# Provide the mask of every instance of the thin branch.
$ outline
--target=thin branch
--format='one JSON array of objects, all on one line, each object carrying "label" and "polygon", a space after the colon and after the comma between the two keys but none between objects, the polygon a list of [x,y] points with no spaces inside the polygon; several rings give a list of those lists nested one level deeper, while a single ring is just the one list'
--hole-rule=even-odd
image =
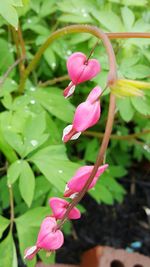
[{"label": "thin branch", "polygon": [[110,98],[108,116],[105,131],[101,146],[98,154],[96,162],[90,176],[87,181],[84,187],[74,200],[71,202],[66,211],[66,212],[60,222],[57,227],[58,228],[60,229],[68,217],[68,215],[74,206],[76,206],[78,203],[82,198],[84,196],[96,174],[99,167],[103,162],[106,150],[109,142],[114,120],[116,103],[115,98],[116,97],[112,94],[110,94]]},{"label": "thin branch", "polygon": [[[138,138],[146,134],[150,134],[150,130],[145,130],[143,131],[138,133],[134,133],[127,135],[123,135],[111,134],[110,138],[112,139],[119,140],[130,140]],[[99,138],[103,138],[104,134],[103,133],[99,133],[94,131],[85,131],[83,134],[87,136],[91,136]]]},{"label": "thin branch", "polygon": [[[19,24],[18,28],[18,32],[17,30],[18,34],[18,39],[21,49],[21,57],[24,58],[26,57],[26,50],[24,41],[21,28]],[[22,63],[20,65],[21,75],[23,75],[25,68],[25,66],[23,62],[19,62]]]},{"label": "thin branch", "polygon": [[0,86],[2,86],[6,79],[12,71],[19,63],[25,59],[26,58],[20,58],[16,60],[8,69],[4,74],[0,80]]},{"label": "thin branch", "polygon": [[65,75],[63,76],[57,77],[53,79],[45,81],[46,82],[39,82],[38,86],[39,85],[41,87],[45,87],[49,85],[53,85],[57,83],[65,81],[70,79],[69,76],[70,75]]},{"label": "thin branch", "polygon": [[146,33],[134,32],[126,32],[122,33],[118,32],[119,33],[107,33],[107,36],[111,39],[122,39],[137,38],[150,38],[150,33]]},{"label": "thin branch", "polygon": [[10,231],[14,230],[13,229],[14,217],[14,205],[13,194],[13,190],[11,185],[8,185],[9,192],[10,202]]}]

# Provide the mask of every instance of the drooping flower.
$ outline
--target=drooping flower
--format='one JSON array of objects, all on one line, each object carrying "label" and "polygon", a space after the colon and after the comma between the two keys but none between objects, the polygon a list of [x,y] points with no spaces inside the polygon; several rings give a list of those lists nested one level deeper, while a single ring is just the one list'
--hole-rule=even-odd
[{"label": "drooping flower", "polygon": [[65,89],[63,93],[65,97],[66,98],[72,95],[74,92],[76,85],[77,85],[91,79],[97,75],[100,72],[101,68],[100,63],[95,59],[91,59],[87,60],[86,55],[80,52],[75,52],[77,53],[74,53],[68,58],[67,63],[67,67],[69,75],[71,81],[67,88]]},{"label": "drooping flower", "polygon": [[[69,205],[69,204],[70,203],[65,200],[60,198],[54,197],[49,200],[50,207],[52,208],[53,214],[56,219],[62,219],[62,218],[64,215]],[[70,212],[68,216],[69,219],[79,219],[81,216],[80,212],[75,206]]]},{"label": "drooping flower", "polygon": [[81,103],[77,108],[74,115],[73,124],[66,127],[63,132],[63,136],[62,138],[63,142],[66,142],[70,140],[74,140],[78,138],[80,136],[81,132],[85,131],[87,128],[91,127],[97,123],[100,117],[100,111],[101,113],[100,104],[99,98],[101,94],[101,88],[97,86],[91,91],[85,102]]},{"label": "drooping flower", "polygon": [[[80,167],[75,174],[67,184],[65,189],[64,196],[67,197],[73,197],[81,191],[85,185],[93,169],[93,166],[82,166],[84,167]],[[94,187],[100,175],[102,175],[104,171],[108,168],[108,164],[105,164],[99,167],[95,176],[88,189],[90,189]]]},{"label": "drooping flower", "polygon": [[57,225],[56,219],[54,217],[50,217],[50,216],[44,219],[41,225],[37,240],[35,245],[26,249],[25,252],[24,258],[27,259],[31,260],[41,248],[47,251],[55,251],[55,250],[60,248],[62,245],[64,241],[63,233],[59,230],[56,229]]},{"label": "drooping flower", "polygon": [[138,96],[140,97],[144,95],[143,90],[145,90],[150,89],[150,83],[141,81],[137,81],[125,79],[119,79],[111,86],[111,90],[116,96],[121,97],[131,96],[130,97],[134,96]]}]

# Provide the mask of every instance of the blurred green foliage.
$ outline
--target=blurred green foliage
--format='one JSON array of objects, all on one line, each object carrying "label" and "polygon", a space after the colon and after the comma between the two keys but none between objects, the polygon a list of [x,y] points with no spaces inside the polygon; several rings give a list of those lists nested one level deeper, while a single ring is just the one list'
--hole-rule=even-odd
[{"label": "blurred green foliage", "polygon": [[[101,42],[96,48],[94,55],[101,63],[103,71],[94,79],[78,87],[74,96],[71,100],[65,100],[62,95],[62,91],[68,84],[68,80],[44,88],[42,83],[67,74],[66,60],[72,52],[79,51],[89,55],[91,49],[96,42],[96,38],[84,33],[65,36],[55,41],[44,53],[39,65],[29,78],[26,87],[24,95],[20,96],[16,95],[20,78],[18,67],[14,69],[0,87],[0,151],[1,163],[0,170],[1,174],[0,183],[0,233],[2,237],[0,247],[0,266],[14,267],[18,266],[14,240],[19,243],[19,250],[17,244],[17,253],[22,256],[25,248],[35,243],[40,224],[45,215],[50,214],[50,210],[47,206],[48,198],[52,196],[62,196],[66,182],[70,179],[79,166],[87,164],[94,164],[100,142],[98,138],[93,136],[92,132],[103,133],[106,121],[108,108],[108,89],[101,100],[102,114],[100,122],[92,130],[91,136],[82,136],[78,141],[64,145],[61,140],[62,130],[72,120],[75,108],[81,101],[85,99],[88,92],[98,83],[104,89],[108,71],[108,64],[106,54]],[[107,32],[122,32],[126,31],[141,32],[150,32],[150,0],[77,0],[63,1],[49,0],[16,0],[6,0],[0,2],[0,56],[1,60],[0,69],[1,78],[18,56],[12,33],[12,27],[18,28],[18,17],[26,49],[27,65],[41,45],[53,31],[65,25],[76,23],[86,23],[100,27]],[[117,103],[116,115],[112,138],[107,152],[106,159],[110,166],[96,186],[90,193],[95,200],[101,203],[112,204],[116,201],[121,202],[125,194],[125,190],[119,183],[118,179],[128,174],[128,171],[134,162],[138,162],[144,159],[150,160],[150,132],[133,138],[124,139],[119,137],[127,136],[132,133],[138,133],[150,129],[150,91],[147,90],[143,98],[134,97],[118,98]],[[119,77],[150,81],[150,39],[137,39],[119,40],[112,41],[117,60]],[[9,231],[10,206],[8,185],[13,187],[16,231],[12,235]],[[52,262],[54,257],[47,258],[40,252],[41,259],[45,262]],[[71,232],[71,226],[69,222],[64,228],[65,233]],[[36,258],[31,262],[26,262],[27,266],[35,266]],[[13,31],[16,36],[17,31]]]}]

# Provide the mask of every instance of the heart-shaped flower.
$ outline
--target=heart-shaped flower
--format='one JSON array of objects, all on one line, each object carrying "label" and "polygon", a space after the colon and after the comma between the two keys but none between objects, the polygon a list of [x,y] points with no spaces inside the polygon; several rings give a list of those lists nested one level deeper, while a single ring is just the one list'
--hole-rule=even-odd
[{"label": "heart-shaped flower", "polygon": [[[70,180],[67,184],[65,190],[64,196],[67,197],[71,197],[71,198],[77,194],[82,190],[91,174],[92,171],[94,166],[83,166],[78,169],[75,174]],[[88,189],[90,189],[94,187],[98,179],[108,167],[108,164],[105,164],[99,167],[95,176]]]},{"label": "heart-shaped flower", "polygon": [[65,98],[66,98],[72,95],[74,92],[76,85],[92,79],[93,78],[100,72],[101,68],[100,63],[95,59],[87,59],[86,55],[80,52],[75,52],[77,53],[74,53],[68,58],[67,63],[67,67],[69,76],[71,81],[67,88],[65,89],[63,95],[64,93]]},{"label": "heart-shaped flower", "polygon": [[49,216],[44,219],[41,225],[37,240],[36,245],[33,246],[26,249],[24,258],[27,259],[31,260],[41,248],[47,251],[55,251],[55,250],[60,248],[62,245],[64,241],[64,238],[62,232],[59,230],[57,230],[57,223],[55,218]]},{"label": "heart-shaped flower", "polygon": [[[67,209],[69,205],[69,204],[70,203],[65,200],[60,198],[54,197],[49,200],[50,207],[52,208],[53,214],[56,219],[62,219],[62,218],[66,212]],[[81,216],[80,212],[75,206],[70,212],[68,216],[69,219],[79,219]]]},{"label": "heart-shaped flower", "polygon": [[97,86],[91,91],[85,102],[81,103],[77,108],[74,115],[73,124],[66,127],[63,132],[63,136],[62,138],[63,142],[67,142],[70,140],[74,140],[78,138],[80,136],[81,132],[85,131],[87,128],[91,127],[97,123],[100,117],[100,111],[101,113],[100,104],[99,98],[101,94],[101,88]]}]

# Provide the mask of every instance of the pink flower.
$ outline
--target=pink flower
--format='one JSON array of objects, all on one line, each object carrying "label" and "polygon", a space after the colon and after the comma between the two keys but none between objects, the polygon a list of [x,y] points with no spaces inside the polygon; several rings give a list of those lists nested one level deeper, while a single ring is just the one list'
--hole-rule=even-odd
[{"label": "pink flower", "polygon": [[68,58],[67,63],[67,67],[69,75],[71,81],[67,88],[65,89],[63,93],[65,97],[66,98],[72,95],[75,89],[75,87],[76,85],[84,82],[91,79],[97,75],[100,72],[101,68],[100,64],[99,63],[96,59],[90,59],[87,61],[86,55],[80,52],[75,52],[77,53],[74,53]]},{"label": "pink flower", "polygon": [[[64,196],[66,197],[70,197],[72,198],[82,190],[86,183],[88,179],[89,178],[93,168],[93,166],[82,166],[84,167],[80,167],[75,174],[67,184],[65,190]],[[108,168],[108,164],[106,164],[99,167],[95,176],[93,180],[88,189],[90,189],[94,187],[100,175],[102,175],[104,171]]]},{"label": "pink flower", "polygon": [[[62,218],[64,215],[66,211],[69,204],[70,203],[65,200],[60,198],[54,197],[49,200],[50,207],[51,207],[55,218],[58,219],[62,219]],[[76,208],[74,207],[70,212],[68,216],[69,219],[79,219],[81,216],[80,211]]]},{"label": "pink flower", "polygon": [[53,251],[60,248],[62,245],[64,241],[64,238],[62,233],[60,230],[56,230],[57,224],[56,219],[52,217],[46,217],[43,221],[41,225],[37,240],[36,245],[33,246],[26,249],[24,258],[27,259],[31,260],[41,248],[47,251]]},{"label": "pink flower", "polygon": [[81,103],[77,108],[74,115],[73,124],[66,127],[63,132],[63,136],[62,138],[63,142],[66,142],[70,140],[74,140],[78,138],[80,136],[81,132],[85,131],[87,128],[91,127],[97,123],[100,117],[100,111],[101,113],[100,104],[99,98],[101,94],[101,88],[97,86],[91,91],[85,102]]}]

